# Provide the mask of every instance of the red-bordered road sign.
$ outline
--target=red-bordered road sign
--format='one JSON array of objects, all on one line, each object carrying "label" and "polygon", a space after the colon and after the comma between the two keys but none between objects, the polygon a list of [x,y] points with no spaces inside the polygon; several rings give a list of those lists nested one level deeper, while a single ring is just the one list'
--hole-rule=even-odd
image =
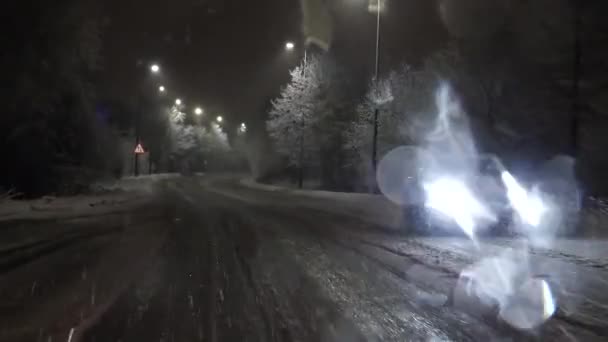
[{"label": "red-bordered road sign", "polygon": [[141,144],[137,144],[137,146],[135,148],[134,153],[137,154],[144,154],[145,152]]}]

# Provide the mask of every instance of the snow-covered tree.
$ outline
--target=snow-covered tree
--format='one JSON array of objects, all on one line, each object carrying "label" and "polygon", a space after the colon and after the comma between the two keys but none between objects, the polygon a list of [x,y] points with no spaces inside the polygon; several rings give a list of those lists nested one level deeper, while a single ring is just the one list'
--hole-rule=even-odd
[{"label": "snow-covered tree", "polygon": [[180,110],[179,106],[173,106],[169,112],[169,131],[171,143],[171,154],[175,156],[183,156],[197,146],[197,134],[196,129],[192,126],[185,124],[186,114]]},{"label": "snow-covered tree", "polygon": [[434,76],[425,70],[414,70],[408,66],[402,66],[377,82],[372,81],[368,90],[362,102],[357,108],[356,118],[350,125],[346,134],[345,148],[355,154],[357,163],[370,161],[373,132],[373,122],[375,109],[379,109],[378,122],[378,152],[380,157],[397,145],[412,143],[418,140],[421,128],[425,128],[427,115],[433,102],[430,100],[433,92],[431,86],[434,82]]},{"label": "snow-covered tree", "polygon": [[204,153],[211,154],[216,154],[214,155],[225,153],[230,150],[230,146],[228,140],[227,134],[223,132],[220,126],[216,123],[212,123],[210,128],[201,127],[198,131],[198,137],[201,149]]},{"label": "snow-covered tree", "polygon": [[268,130],[278,152],[286,156],[291,166],[301,167],[304,162],[315,152],[315,142],[313,138],[314,125],[318,122],[318,110],[322,104],[322,74],[319,59],[313,56],[290,72],[291,82],[281,91],[281,95],[272,102],[272,106],[267,123]]},{"label": "snow-covered tree", "polygon": [[188,124],[186,121],[186,115],[179,106],[174,106],[168,110],[170,153],[174,166],[179,166],[182,171],[187,171],[192,168],[194,164],[201,163],[200,167],[207,164],[211,159],[212,162],[221,163],[222,158],[227,158],[231,149],[228,141],[228,137],[217,123],[211,123],[210,127]]}]

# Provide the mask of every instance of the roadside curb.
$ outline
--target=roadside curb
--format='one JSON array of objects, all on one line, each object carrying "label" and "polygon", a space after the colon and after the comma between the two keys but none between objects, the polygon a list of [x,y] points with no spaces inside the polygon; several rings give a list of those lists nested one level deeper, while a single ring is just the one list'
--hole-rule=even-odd
[{"label": "roadside curb", "polygon": [[242,185],[246,187],[255,189],[273,192],[293,192],[293,190],[288,188],[272,185],[260,183],[251,178],[244,178],[239,181],[240,185]]}]

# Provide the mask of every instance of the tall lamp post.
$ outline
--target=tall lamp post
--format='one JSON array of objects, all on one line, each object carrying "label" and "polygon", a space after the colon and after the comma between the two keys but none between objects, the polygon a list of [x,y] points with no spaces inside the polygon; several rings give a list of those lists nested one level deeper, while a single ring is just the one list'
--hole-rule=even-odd
[{"label": "tall lamp post", "polygon": [[[304,163],[304,124],[305,126],[303,116],[300,121],[300,126],[299,149],[299,158],[298,181],[298,186],[301,190],[303,188],[304,168],[303,161]],[[286,42],[286,50],[289,52],[293,51],[296,45],[292,42]],[[305,47],[304,52],[304,64],[303,73],[307,72],[306,71],[307,65],[307,50]]]},{"label": "tall lamp post", "polygon": [[[139,155],[141,154],[140,150],[139,152],[141,140],[141,116],[143,109],[143,94],[145,85],[145,81],[139,92],[138,99],[138,107],[136,111],[135,128],[135,141],[136,151],[134,151],[134,175],[137,176],[139,175]],[[152,64],[149,68],[149,72],[154,75],[159,74],[160,70],[160,66],[157,64]],[[163,93],[166,91],[165,87],[161,85],[158,89],[159,93]]]},{"label": "tall lamp post", "polygon": [[[380,49],[380,39],[381,17],[381,4],[382,0],[377,0],[376,9],[377,14],[376,27],[376,43],[375,66],[375,71],[374,80],[376,91],[378,88],[380,65],[379,57]],[[372,168],[375,176],[377,168],[377,161],[378,127],[378,122],[379,110],[376,104],[374,111],[373,131],[372,152]]]}]

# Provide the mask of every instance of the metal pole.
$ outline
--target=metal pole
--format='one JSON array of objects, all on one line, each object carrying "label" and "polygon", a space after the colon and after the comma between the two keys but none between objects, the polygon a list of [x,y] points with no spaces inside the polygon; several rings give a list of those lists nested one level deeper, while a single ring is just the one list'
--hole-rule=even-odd
[{"label": "metal pole", "polygon": [[304,149],[304,123],[302,119],[301,122],[301,129],[300,144],[300,148],[299,155],[300,163],[298,179],[298,186],[301,190],[303,187],[304,167],[303,163]]},{"label": "metal pole", "polygon": [[[300,122],[300,140],[299,163],[300,163],[298,179],[298,185],[301,190],[303,187],[304,167],[303,163],[304,155],[304,119],[302,115]],[[306,76],[307,60],[307,51],[305,48],[304,55],[304,68],[303,72],[305,77]]]},{"label": "metal pole", "polygon": [[376,50],[375,71],[375,76],[377,80],[379,73],[379,65],[380,67],[379,59],[380,37],[380,27],[381,21],[380,10],[381,0],[377,0],[377,20],[376,41]]},{"label": "metal pole", "polygon": [[[381,22],[380,11],[381,0],[377,0],[377,19],[376,42],[376,47],[375,70],[375,75],[374,80],[377,91],[378,86],[380,67],[379,55],[380,49],[380,27]],[[372,151],[372,169],[375,175],[377,167],[377,151],[378,129],[378,121],[379,111],[376,105],[374,112],[373,132]]]},{"label": "metal pole", "polygon": [[574,7],[573,12],[573,34],[574,38],[573,49],[572,90],[572,104],[570,122],[570,149],[573,157],[577,157],[579,150],[580,105],[580,87],[581,71],[582,49],[581,36],[582,16],[581,18],[582,5],[580,1],[574,1],[573,4]]},{"label": "metal pole", "polygon": [[[135,129],[135,147],[137,147],[140,142],[140,120],[142,107],[142,98],[141,93],[138,97],[138,105],[136,110]],[[134,153],[134,175],[135,177],[139,176],[139,153],[135,153],[135,150]]]}]

